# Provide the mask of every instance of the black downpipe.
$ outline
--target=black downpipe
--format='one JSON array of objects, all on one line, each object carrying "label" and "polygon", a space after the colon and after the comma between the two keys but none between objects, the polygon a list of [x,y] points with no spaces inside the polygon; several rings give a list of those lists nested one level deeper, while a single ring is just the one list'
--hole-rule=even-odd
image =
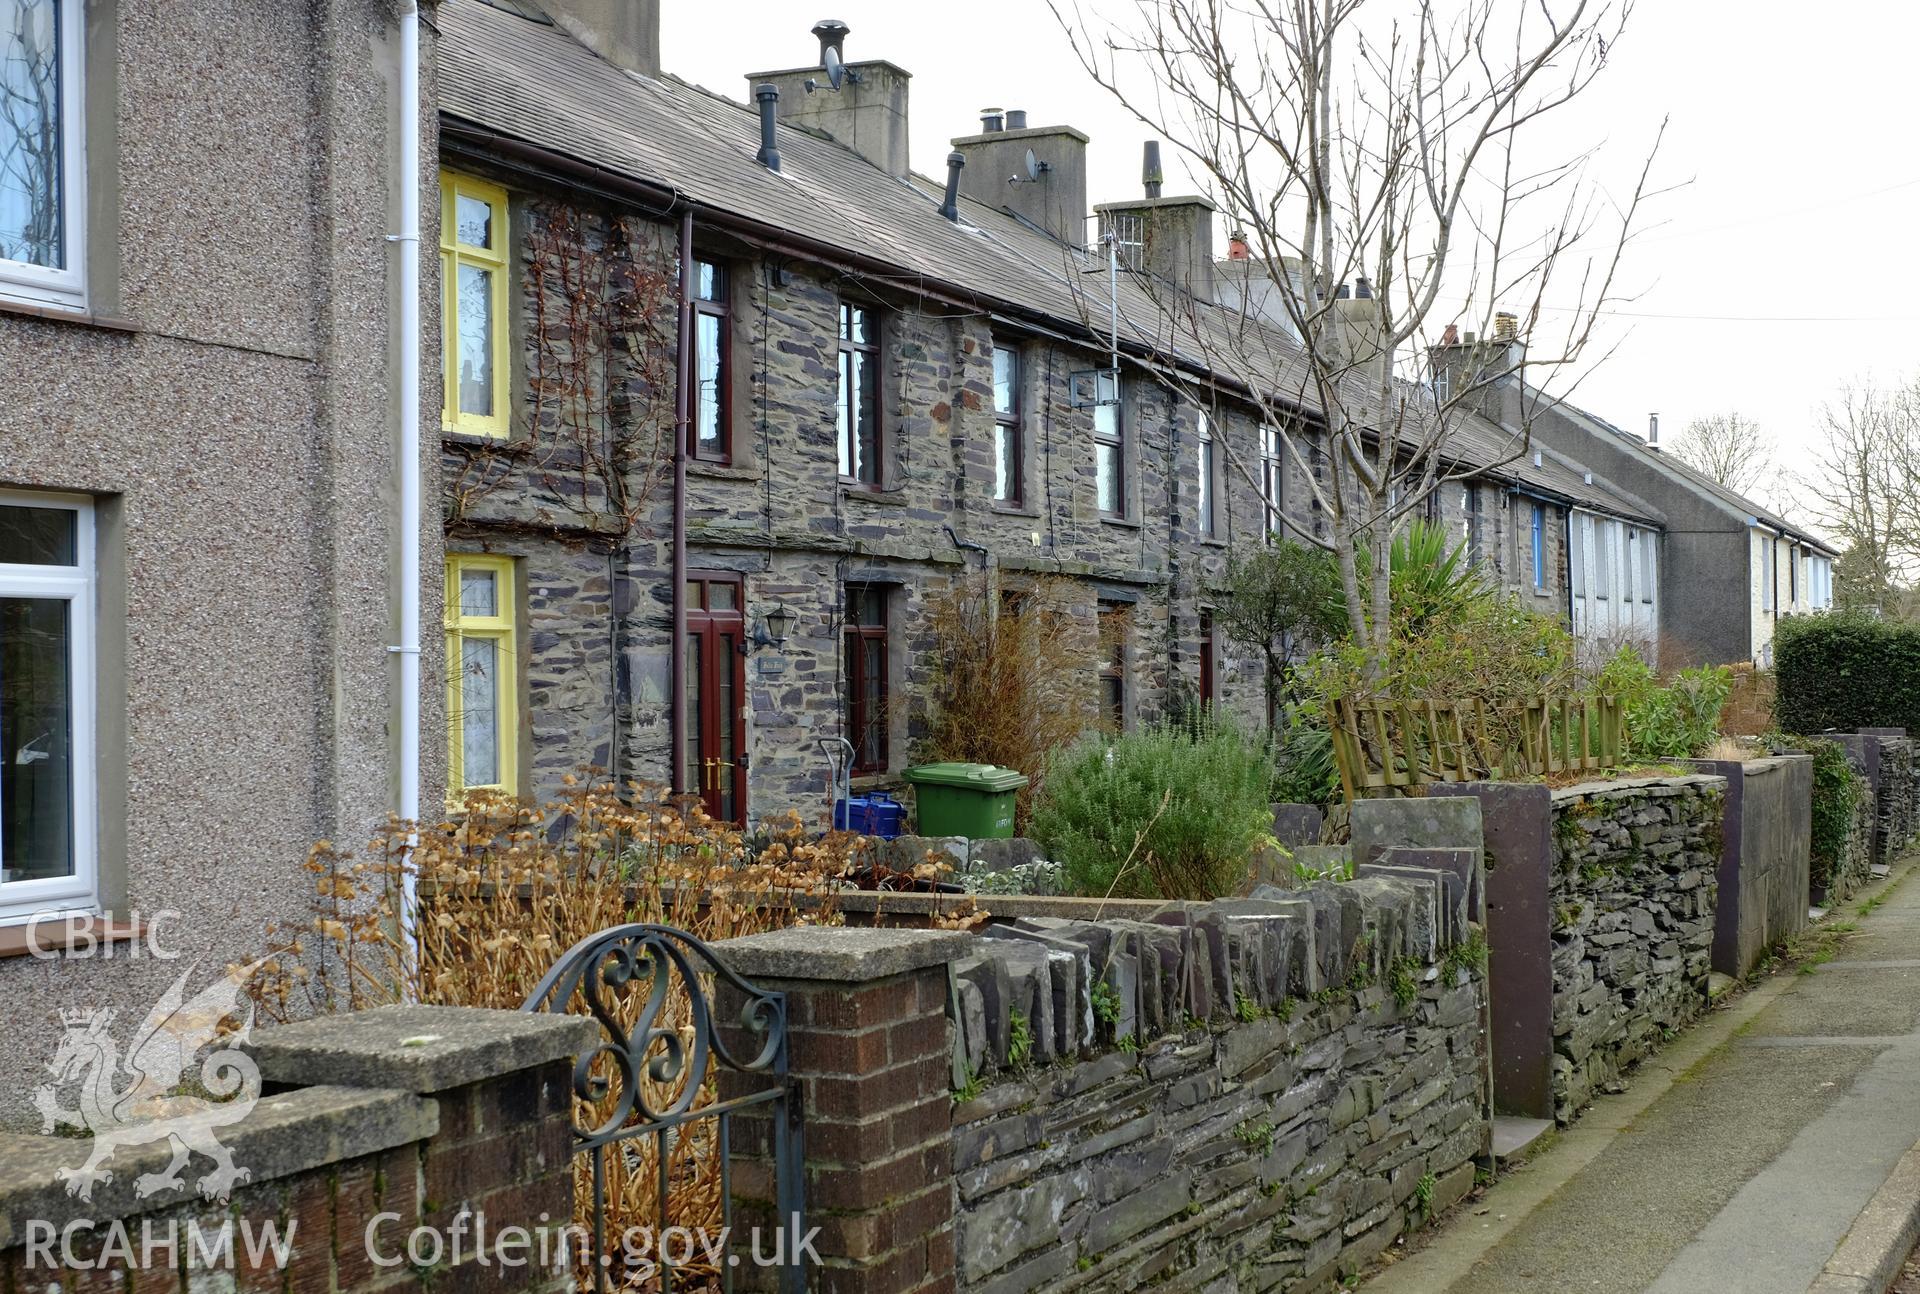
[{"label": "black downpipe", "polygon": [[687,510],[686,450],[690,423],[690,390],[693,361],[693,335],[691,311],[693,260],[693,216],[690,209],[682,214],[679,242],[678,321],[675,430],[673,452],[672,575],[671,603],[672,639],[670,646],[670,784],[677,795],[690,790],[684,785],[686,762],[685,665],[687,554],[686,514]]}]

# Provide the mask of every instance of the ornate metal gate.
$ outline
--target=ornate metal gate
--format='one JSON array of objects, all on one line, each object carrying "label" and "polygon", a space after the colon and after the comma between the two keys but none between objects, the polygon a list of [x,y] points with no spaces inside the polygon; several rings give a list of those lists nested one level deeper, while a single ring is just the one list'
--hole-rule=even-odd
[{"label": "ornate metal gate", "polygon": [[[632,923],[603,931],[579,942],[559,960],[521,1007],[527,1011],[565,1012],[582,1008],[602,1025],[603,1040],[577,1058],[573,1073],[575,1153],[590,1161],[592,1263],[600,1291],[636,1284],[665,1291],[676,1288],[677,1258],[681,1289],[694,1288],[685,1267],[693,1265],[731,1292],[737,1265],[777,1258],[782,1294],[803,1292],[803,1190],[800,1104],[796,1081],[788,1075],[786,995],[756,988],[728,970],[705,943],[677,927]],[[733,1163],[735,1115],[765,1107],[777,1234],[770,1254],[757,1231],[749,1249],[734,1240]],[[709,982],[741,998],[732,1046],[758,1049],[754,1055],[737,1055],[716,1025],[707,990]],[[637,1217],[626,1188],[649,1175],[657,1204],[650,1218]],[[609,1180],[620,1189],[618,1252],[609,1250]],[[631,1242],[637,1231],[651,1233],[650,1257]],[[677,1190],[687,1208],[669,1210]],[[763,1075],[765,1088],[741,1092]],[[649,1261],[655,1265],[657,1286],[647,1280]],[[716,1184],[718,1200],[702,1203]]]}]

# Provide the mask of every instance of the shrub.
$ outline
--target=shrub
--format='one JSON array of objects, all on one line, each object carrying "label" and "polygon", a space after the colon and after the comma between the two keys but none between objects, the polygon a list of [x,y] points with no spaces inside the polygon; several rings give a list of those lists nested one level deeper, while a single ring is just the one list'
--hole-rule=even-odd
[{"label": "shrub", "polygon": [[1777,628],[1774,641],[1778,725],[1795,732],[1849,731],[1865,727],[1903,727],[1920,734],[1920,625],[1877,618],[1864,612],[1837,612],[1785,619]]},{"label": "shrub", "polygon": [[1322,717],[1304,704],[1287,707],[1274,749],[1275,767],[1271,798],[1276,801],[1322,805],[1332,803],[1341,794],[1341,784],[1331,735]]},{"label": "shrub", "polygon": [[1157,726],[1107,739],[1087,739],[1049,760],[1045,784],[1034,802],[1032,833],[1062,870],[1063,887],[1075,894],[1137,898],[1213,898],[1235,892],[1248,873],[1255,846],[1272,831],[1269,792],[1273,767],[1267,746],[1228,721],[1216,718],[1196,737],[1179,727]]},{"label": "shrub", "polygon": [[1642,762],[1696,757],[1709,748],[1718,737],[1721,712],[1731,691],[1733,676],[1729,667],[1713,666],[1682,670],[1666,685],[1631,646],[1624,647],[1602,668],[1593,685],[1596,693],[1620,698],[1624,724],[1623,757]]},{"label": "shrub", "polygon": [[[307,865],[316,889],[310,921],[269,931],[267,956],[245,986],[262,1018],[277,1020],[413,1000],[439,1005],[516,1009],[561,956],[581,938],[627,922],[662,922],[711,941],[814,921],[834,923],[833,884],[861,840],[843,833],[814,842],[793,816],[756,841],[708,818],[693,801],[675,804],[650,787],[620,789],[590,778],[573,780],[559,801],[543,806],[485,792],[469,792],[462,820],[423,825],[409,857],[409,824],[390,819],[360,859],[323,841],[314,846]],[[718,1227],[723,1219],[718,1147],[712,1137],[686,1137],[668,1152],[675,1185],[663,1211],[656,1195],[659,1175],[654,1138],[630,1140],[626,1153],[606,1156],[607,1225],[612,1236],[632,1226]],[[693,1027],[687,985],[675,976],[654,1028],[681,1038]],[[622,1081],[604,1056],[593,1072],[612,1081],[610,1096],[575,1113],[580,1126],[596,1126],[610,1117]],[[670,1108],[687,1076],[648,1070],[642,1076],[652,1108]],[[588,1156],[575,1157],[575,1224],[592,1226],[592,1196]],[[611,1010],[631,1030],[648,993],[611,994]],[[399,932],[407,926],[419,931],[417,959]],[[712,1074],[693,1104],[714,1100]],[[578,992],[565,1009],[585,1015],[588,1006]],[[403,881],[409,873],[418,881],[411,898]]]},{"label": "shrub", "polygon": [[1346,616],[1340,598],[1338,575],[1331,554],[1290,541],[1280,540],[1231,557],[1227,574],[1227,587],[1216,613],[1228,639],[1261,653],[1268,715],[1279,714],[1290,666],[1304,643],[1335,641],[1345,632]]},{"label": "shrub", "polygon": [[[1083,669],[1089,646],[1079,638],[1068,608],[1071,587],[1044,582],[995,606],[984,578],[960,581],[928,605],[927,626],[933,641],[934,676],[926,696],[926,726],[916,754],[921,762],[955,761],[994,764],[1026,773],[1030,782],[1016,800],[1016,825],[1024,829],[1050,753],[1075,741],[1086,730],[1092,699]],[[919,699],[909,697],[902,704],[920,705]]]},{"label": "shrub", "polygon": [[1867,792],[1865,780],[1853,765],[1845,750],[1835,742],[1814,739],[1784,738],[1782,744],[1795,745],[1807,751],[1813,757],[1810,882],[1815,893],[1826,892],[1852,833],[1855,811]]}]

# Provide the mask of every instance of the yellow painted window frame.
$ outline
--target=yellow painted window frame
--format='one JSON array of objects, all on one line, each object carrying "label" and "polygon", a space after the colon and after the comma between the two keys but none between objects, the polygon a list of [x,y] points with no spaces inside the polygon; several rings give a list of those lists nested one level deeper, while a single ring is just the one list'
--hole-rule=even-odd
[{"label": "yellow painted window frame", "polygon": [[[467,791],[485,789],[517,795],[520,715],[516,571],[514,558],[494,555],[448,554],[445,560],[446,696],[449,740],[448,765],[449,802],[457,807]],[[498,645],[495,707],[499,718],[499,763],[503,778],[502,782],[468,786],[464,774],[464,723],[461,693],[463,642],[471,638],[493,639]],[[498,615],[488,617],[462,614],[460,592],[464,572],[482,570],[494,573]]]},{"label": "yellow painted window frame", "polygon": [[[507,193],[503,188],[467,176],[441,172],[441,281],[442,285],[443,431],[503,439],[510,434],[511,417],[507,301],[509,231]],[[459,265],[471,265],[489,270],[491,287],[493,414],[481,415],[460,412],[458,395],[459,343],[458,327]],[[489,204],[494,247],[480,248],[457,241],[455,221],[456,199],[462,196]]]}]

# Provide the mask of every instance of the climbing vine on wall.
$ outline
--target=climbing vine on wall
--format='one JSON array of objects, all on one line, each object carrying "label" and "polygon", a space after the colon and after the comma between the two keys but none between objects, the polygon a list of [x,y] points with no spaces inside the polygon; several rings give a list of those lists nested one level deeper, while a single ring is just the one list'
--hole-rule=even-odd
[{"label": "climbing vine on wall", "polygon": [[514,517],[485,520],[581,542],[618,546],[645,529],[653,500],[672,470],[676,365],[676,271],[670,231],[656,223],[617,216],[608,219],[566,203],[542,200],[528,205],[522,220],[517,276],[510,297],[525,329],[515,340],[525,368],[515,379],[516,434],[500,441],[450,440],[444,496],[449,527],[474,519],[488,497],[507,490],[515,495]]}]

